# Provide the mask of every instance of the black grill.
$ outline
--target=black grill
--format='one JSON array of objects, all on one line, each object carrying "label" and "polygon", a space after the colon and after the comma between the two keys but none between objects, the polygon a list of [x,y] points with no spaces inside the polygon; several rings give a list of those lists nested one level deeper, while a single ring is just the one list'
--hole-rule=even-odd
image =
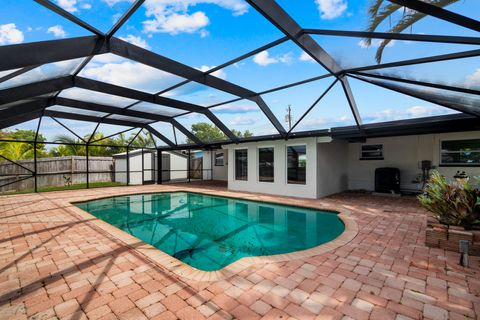
[{"label": "black grill", "polygon": [[391,193],[393,190],[396,194],[400,192],[400,172],[398,168],[390,168],[387,167],[383,168],[377,168],[375,171],[375,192],[384,193]]}]

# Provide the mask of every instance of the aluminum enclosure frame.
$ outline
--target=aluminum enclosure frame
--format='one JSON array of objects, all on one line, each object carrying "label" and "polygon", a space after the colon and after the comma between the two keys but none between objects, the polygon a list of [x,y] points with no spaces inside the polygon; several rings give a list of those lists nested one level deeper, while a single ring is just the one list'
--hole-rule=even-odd
[{"label": "aluminum enclosure frame", "polygon": [[[480,56],[480,37],[452,36],[424,34],[399,34],[384,32],[369,32],[342,30],[304,29],[274,0],[246,0],[250,5],[282,32],[284,36],[207,71],[203,72],[174,60],[116,38],[115,34],[142,5],[145,0],[136,0],[106,34],[48,0],[34,0],[39,4],[90,32],[91,36],[0,46],[0,71],[19,69],[0,78],[0,83],[10,80],[47,63],[80,58],[85,59],[72,74],[0,90],[0,105],[8,105],[0,110],[0,130],[27,121],[47,116],[56,119],[68,119],[98,123],[120,125],[145,130],[165,143],[166,147],[158,147],[157,151],[188,149],[207,149],[218,148],[225,144],[330,135],[335,139],[364,139],[369,137],[440,132],[451,130],[479,129],[480,105],[464,105],[446,95],[442,99],[426,90],[414,90],[405,86],[410,85],[420,88],[431,88],[441,92],[456,92],[480,97],[480,90],[398,77],[374,72],[388,68],[467,58]],[[215,76],[214,72],[280,44],[291,41],[327,70],[326,74],[269,89],[262,92],[256,92]],[[417,41],[421,42],[472,45],[472,50],[345,69],[314,40],[311,35]],[[375,124],[363,124],[349,81],[350,77],[373,85],[443,106],[461,113],[456,115],[397,121]],[[153,94],[82,77],[78,75],[94,56],[110,53],[186,79],[177,84]],[[329,77],[333,78],[332,83],[304,113],[290,130],[286,130],[263,99],[262,95]],[[212,108],[243,99],[252,101],[264,114],[277,133],[273,135],[239,138],[212,112]],[[299,132],[292,131],[322,99],[335,84],[341,85],[356,126]],[[162,95],[190,82],[195,82],[235,96],[234,99],[206,107],[166,97]],[[388,0],[394,3],[478,32],[480,31],[480,22],[419,0]],[[191,131],[180,124],[176,118],[189,113],[203,114],[228,137],[225,141],[201,141]],[[131,105],[124,107],[81,101],[60,96],[61,91],[71,88],[78,88],[135,100]],[[171,139],[151,126],[158,121],[167,123],[187,137],[193,144],[183,144]],[[158,105],[159,111],[163,106],[180,110],[179,115],[169,116],[151,112],[137,111],[131,108],[142,101]],[[74,113],[49,110],[55,105],[69,107],[79,112]],[[112,119],[109,115],[121,115],[139,119],[135,121]],[[93,111],[108,114],[104,116],[85,115],[81,111]],[[95,141],[86,141],[87,146]]]}]

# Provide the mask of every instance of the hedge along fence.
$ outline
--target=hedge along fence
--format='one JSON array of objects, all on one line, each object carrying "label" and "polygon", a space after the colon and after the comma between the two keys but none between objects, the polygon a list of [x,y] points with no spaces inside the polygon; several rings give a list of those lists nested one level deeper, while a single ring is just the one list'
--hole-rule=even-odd
[{"label": "hedge along fence", "polygon": [[[67,156],[69,157],[37,158],[37,185],[39,189],[48,187],[63,186],[68,183],[73,184],[87,183],[87,159],[83,156]],[[16,161],[17,165],[7,161],[0,161],[0,185],[10,184],[0,188],[0,193],[21,191],[34,188],[34,179],[31,172],[24,168],[27,168],[34,172],[34,159]],[[88,159],[89,163],[89,182],[93,183],[98,182],[114,182],[115,163],[112,157],[94,157],[90,156]],[[14,183],[10,183],[28,177],[29,175],[33,177]]]}]

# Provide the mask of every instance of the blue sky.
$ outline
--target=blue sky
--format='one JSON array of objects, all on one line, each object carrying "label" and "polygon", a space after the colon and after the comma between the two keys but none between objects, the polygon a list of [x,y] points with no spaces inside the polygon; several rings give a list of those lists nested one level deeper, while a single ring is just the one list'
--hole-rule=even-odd
[{"label": "blue sky", "polygon": [[[204,71],[284,36],[273,25],[242,0],[148,0],[117,33],[117,37]],[[292,42],[289,41],[214,73],[214,75],[257,92],[328,73]],[[91,35],[81,28],[30,0],[3,0],[0,12],[0,45]],[[278,0],[279,4],[304,28],[365,30],[367,23],[368,0]],[[451,110],[351,79],[350,83],[363,121],[368,123],[452,113]],[[85,77],[155,93],[184,79],[111,54],[105,54],[92,60],[80,75]],[[468,87],[480,86],[480,57],[398,68],[383,71],[389,74]],[[285,110],[290,104],[295,122],[332,82],[332,77],[318,81],[261,96],[284,125]],[[132,0],[51,0],[102,31],[107,31],[131,4]],[[297,128],[299,130],[313,130],[353,124],[353,119],[341,87],[338,82]],[[373,64],[377,43],[367,48],[361,39],[326,36],[314,36],[315,40],[345,68]],[[255,104],[243,100],[211,110],[232,129],[249,130],[259,135],[274,133],[274,129]],[[385,50],[383,62],[429,56],[479,48],[474,46],[396,41]],[[197,84],[191,83],[164,94],[168,97],[204,106],[208,106],[233,99],[232,95]],[[0,89],[70,73],[82,59],[51,64],[33,70],[21,77],[2,83]],[[475,32],[428,16],[407,32],[467,36],[478,36]],[[123,107],[133,102],[127,99],[98,94],[79,89],[70,89],[62,92],[62,96]],[[453,11],[476,19],[480,19],[480,2],[473,0],[465,0],[448,7]],[[142,103],[133,109],[169,115],[178,115],[178,110]],[[191,114],[178,117],[179,122],[188,127],[193,123],[206,120],[201,115]],[[46,122],[43,129],[48,138],[53,138],[61,128],[53,122]],[[156,127],[173,139],[171,126],[159,123]],[[391,26],[387,20],[376,30],[387,31]],[[86,131],[92,124],[70,123]],[[392,19],[392,25],[402,13],[398,12]],[[184,137],[178,134],[177,138],[180,142]],[[104,128],[107,133],[115,128]]]}]

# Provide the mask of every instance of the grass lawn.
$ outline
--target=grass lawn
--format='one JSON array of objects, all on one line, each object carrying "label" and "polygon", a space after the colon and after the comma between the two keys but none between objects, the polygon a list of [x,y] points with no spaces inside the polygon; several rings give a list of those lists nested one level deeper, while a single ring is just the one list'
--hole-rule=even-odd
[{"label": "grass lawn", "polygon": [[[85,189],[86,187],[86,183],[81,183],[79,184],[73,184],[69,186],[54,186],[48,187],[38,188],[38,192],[62,191],[66,190],[70,190]],[[123,186],[124,184],[117,182],[93,182],[88,184],[90,188],[107,187]],[[35,189],[25,189],[20,191],[12,192],[7,192],[3,194],[5,195],[18,194],[29,193],[33,193]]]}]

